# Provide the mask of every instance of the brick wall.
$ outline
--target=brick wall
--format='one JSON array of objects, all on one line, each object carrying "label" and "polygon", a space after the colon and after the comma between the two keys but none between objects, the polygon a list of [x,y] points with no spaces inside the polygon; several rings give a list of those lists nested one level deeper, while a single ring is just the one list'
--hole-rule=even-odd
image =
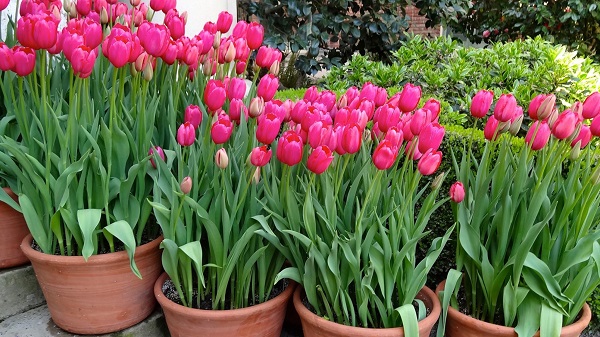
[{"label": "brick wall", "polygon": [[409,32],[419,35],[425,36],[436,37],[440,35],[440,27],[426,28],[425,24],[427,19],[424,17],[419,15],[419,9],[413,6],[406,7],[406,15],[410,17],[409,24],[410,25]]}]

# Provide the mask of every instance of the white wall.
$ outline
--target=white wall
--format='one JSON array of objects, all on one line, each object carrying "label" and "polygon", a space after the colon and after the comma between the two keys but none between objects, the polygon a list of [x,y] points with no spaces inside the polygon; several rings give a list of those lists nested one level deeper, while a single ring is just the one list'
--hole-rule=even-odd
[{"label": "white wall", "polygon": [[6,35],[6,27],[8,23],[9,19],[9,15],[14,18],[14,14],[17,0],[10,0],[9,6],[3,11],[1,12],[0,19],[0,28],[2,32],[1,39],[4,40]]}]

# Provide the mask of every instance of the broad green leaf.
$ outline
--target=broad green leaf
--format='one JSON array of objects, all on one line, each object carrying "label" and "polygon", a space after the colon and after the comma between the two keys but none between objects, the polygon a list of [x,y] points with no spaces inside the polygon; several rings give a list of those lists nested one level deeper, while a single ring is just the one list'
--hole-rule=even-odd
[{"label": "broad green leaf", "polygon": [[94,233],[100,222],[102,210],[98,209],[84,209],[77,211],[77,220],[83,236],[84,242],[82,253],[83,256],[86,261],[92,255],[93,255],[96,249],[94,246]]},{"label": "broad green leaf", "polygon": [[25,219],[30,232],[32,236],[35,241],[40,247],[44,253],[49,254],[53,254],[52,247],[52,243],[49,239],[49,235],[51,234],[47,232],[46,225],[42,222],[29,198],[26,195],[22,194],[19,197],[19,203],[21,206],[23,213]]},{"label": "broad green leaf", "polygon": [[419,337],[419,330],[417,317],[414,308],[412,304],[407,304],[395,309],[400,316],[402,320],[402,325],[404,329],[404,335],[407,337]]},{"label": "broad green leaf", "polygon": [[130,265],[131,269],[138,278],[142,279],[142,276],[137,267],[135,262],[134,257],[136,246],[135,237],[130,225],[124,220],[114,222],[107,226],[103,230],[109,233],[121,241],[124,245],[130,260]]}]

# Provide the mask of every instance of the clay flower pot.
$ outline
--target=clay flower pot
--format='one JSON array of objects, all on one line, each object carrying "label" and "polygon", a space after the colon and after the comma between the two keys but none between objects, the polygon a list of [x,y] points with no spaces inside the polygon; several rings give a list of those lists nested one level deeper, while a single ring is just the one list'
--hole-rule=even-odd
[{"label": "clay flower pot", "polygon": [[[519,337],[514,330],[514,328],[493,324],[479,320],[464,314],[450,306],[448,309],[445,337],[478,337],[482,336],[497,337]],[[572,324],[562,328],[560,337],[578,337],[588,325],[591,319],[591,311],[588,305],[584,303],[580,319]],[[444,289],[446,281],[442,281],[435,290],[437,294]],[[533,337],[539,337],[541,333],[537,332]]]},{"label": "clay flower pot", "polygon": [[136,277],[131,270],[127,253],[123,251],[114,253],[94,255],[89,258],[87,262],[80,256],[60,256],[41,253],[31,248],[32,236],[28,235],[21,244],[21,248],[31,262],[47,303],[52,319],[56,325],[67,331],[78,334],[101,334],[119,331],[139,323],[152,313],[156,304],[152,291],[153,284],[162,271],[160,244],[162,237],[137,248],[135,252],[135,261],[143,279]]},{"label": "clay flower pot", "polygon": [[163,273],[156,282],[154,288],[154,294],[163,310],[171,337],[208,336],[233,337],[279,337],[281,332],[286,312],[287,304],[293,293],[295,284],[291,282],[281,294],[266,302],[246,308],[230,310],[205,310],[189,308],[173,302],[164,295],[162,288],[164,283],[168,278],[167,274]]},{"label": "clay flower pot", "polygon": [[[306,308],[302,301],[303,289],[299,286],[293,297],[294,305],[301,319],[304,337],[404,337],[404,329],[400,327],[396,328],[381,329],[356,327],[348,326],[332,322],[318,316]],[[417,298],[423,301],[425,305],[430,311],[429,315],[418,323],[420,337],[429,337],[433,327],[438,320],[441,311],[441,307],[438,298],[428,287],[424,287],[417,295]]]},{"label": "clay flower pot", "polygon": [[[0,269],[12,267],[24,264],[29,261],[20,249],[20,245],[24,237],[26,237],[29,233],[26,223],[22,214],[3,202],[0,202]],[[8,195],[16,201],[18,197],[8,188],[4,188]]]}]

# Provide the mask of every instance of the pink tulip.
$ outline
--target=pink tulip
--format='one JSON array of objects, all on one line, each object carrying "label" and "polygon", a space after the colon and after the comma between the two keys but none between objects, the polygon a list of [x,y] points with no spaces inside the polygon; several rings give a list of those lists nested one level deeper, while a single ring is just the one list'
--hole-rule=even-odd
[{"label": "pink tulip", "polygon": [[557,119],[554,123],[552,127],[552,134],[558,139],[564,140],[572,135],[575,130],[578,120],[577,114],[570,110],[566,110],[559,115]]},{"label": "pink tulip", "polygon": [[237,62],[236,65],[235,70],[237,75],[243,75],[246,69],[246,62]]},{"label": "pink tulip", "polygon": [[191,191],[193,184],[192,186],[192,181],[190,177],[188,176],[186,176],[180,184],[180,188],[182,193],[185,194],[189,194]]},{"label": "pink tulip", "polygon": [[217,28],[220,32],[224,34],[228,32],[230,30],[233,20],[233,15],[225,11],[224,11],[220,13],[219,13],[217,21]]},{"label": "pink tulip", "polygon": [[232,121],[234,121],[238,124],[240,123],[242,114],[244,115],[244,120],[248,120],[249,114],[249,113],[248,109],[244,103],[241,99],[234,99],[230,101],[229,110],[229,115]]},{"label": "pink tulip", "polygon": [[[341,139],[342,149],[343,147],[344,151],[350,154],[353,154],[359,151],[362,141],[362,130],[359,125],[355,123],[355,124],[348,125],[344,127],[343,132]],[[340,140],[338,137],[338,143]]]},{"label": "pink tulip", "polygon": [[494,116],[491,116],[488,120],[484,128],[484,136],[487,140],[492,141],[496,140],[500,136],[499,123]]},{"label": "pink tulip", "polygon": [[246,63],[245,62],[247,61],[251,51],[247,44],[246,40],[243,38],[239,38],[234,41],[235,53],[235,60]]},{"label": "pink tulip", "polygon": [[440,124],[436,123],[430,123],[424,127],[419,136],[418,147],[419,151],[423,153],[430,149],[434,151],[438,150],[441,144],[445,134],[445,130]]},{"label": "pink tulip", "polygon": [[169,11],[165,17],[164,22],[170,33],[171,39],[176,40],[185,35],[186,17],[183,12],[180,16],[176,8]]},{"label": "pink tulip", "polygon": [[370,101],[374,101],[377,94],[377,86],[374,85],[370,82],[365,82],[360,92],[359,98],[362,99],[366,99]]},{"label": "pink tulip", "polygon": [[425,126],[431,122],[431,112],[428,110],[418,109],[411,118],[410,123],[410,130],[413,135],[418,136]]},{"label": "pink tulip", "polygon": [[137,32],[137,36],[139,37],[141,45],[146,51],[149,54],[155,57],[161,57],[166,51],[170,44],[170,34],[169,30],[166,26],[152,23],[148,22],[143,22],[139,27]]},{"label": "pink tulip", "polygon": [[400,148],[404,139],[403,137],[403,133],[401,129],[397,127],[390,127],[385,135],[384,140],[388,140],[391,144],[397,148]]},{"label": "pink tulip", "polygon": [[514,116],[517,105],[516,98],[511,94],[503,94],[499,99],[495,107],[494,112],[494,117],[500,122],[508,122]]},{"label": "pink tulip", "polygon": [[167,48],[165,52],[161,57],[164,62],[169,65],[173,65],[175,62],[177,58],[178,53],[178,49],[177,45],[174,41],[170,40]]},{"label": "pink tulip", "polygon": [[307,168],[315,174],[319,175],[326,171],[332,162],[334,158],[333,153],[328,146],[324,145],[323,146],[319,146],[312,151],[307,160]]},{"label": "pink tulip", "polygon": [[470,110],[473,117],[478,118],[482,118],[487,115],[493,101],[494,95],[493,91],[484,90],[480,90],[473,98],[471,104]]},{"label": "pink tulip", "polygon": [[245,95],[246,91],[246,83],[244,79],[235,77],[230,79],[227,88],[227,97],[229,100],[238,99],[243,99]]},{"label": "pink tulip", "polygon": [[397,126],[400,121],[401,117],[401,113],[399,109],[387,104],[378,108],[375,114],[374,120],[378,123],[379,129],[381,132],[386,133],[388,129],[392,127]]},{"label": "pink tulip", "polygon": [[4,11],[2,10],[6,9],[10,2],[10,0],[0,0],[0,11]]},{"label": "pink tulip", "polygon": [[548,118],[553,111],[556,99],[554,95],[550,94],[546,95],[542,94],[537,96],[531,101],[528,109],[528,113],[531,119],[538,120],[544,120]]},{"label": "pink tulip", "polygon": [[247,42],[250,49],[255,50],[259,48],[262,45],[264,36],[264,28],[259,22],[253,22],[248,25],[247,32]]},{"label": "pink tulip", "polygon": [[190,105],[185,109],[184,118],[184,122],[188,122],[193,125],[195,129],[197,129],[201,123],[203,117],[202,112],[199,107],[200,106],[194,105]]},{"label": "pink tulip", "polygon": [[535,97],[530,103],[528,109],[528,113],[531,119],[537,120],[538,119],[537,112],[540,107],[540,106],[544,100],[548,95],[540,94]]},{"label": "pink tulip", "polygon": [[13,52],[7,45],[2,42],[0,42],[0,70],[5,72],[11,70],[14,66],[14,61]]},{"label": "pink tulip", "polygon": [[238,21],[234,27],[232,34],[232,36],[236,39],[245,39],[246,37],[248,26],[249,24],[245,21]]},{"label": "pink tulip", "polygon": [[190,146],[194,143],[196,136],[196,129],[191,123],[187,122],[186,122],[180,126],[177,133],[177,142],[182,146]]},{"label": "pink tulip", "polygon": [[301,162],[303,153],[303,141],[301,137],[297,132],[293,131],[286,131],[279,139],[276,152],[277,158],[283,163],[289,166],[293,166]]},{"label": "pink tulip", "polygon": [[257,87],[257,95],[265,100],[265,102],[272,100],[276,93],[279,86],[279,82],[278,78],[271,74],[266,74],[268,75],[263,76],[260,81]]},{"label": "pink tulip", "polygon": [[82,45],[74,50],[72,54],[70,59],[74,74],[82,78],[86,78],[90,76],[93,70],[94,66],[97,56],[97,52],[95,49],[93,50],[86,46]]},{"label": "pink tulip", "polygon": [[440,102],[432,98],[427,101],[424,105],[422,109],[431,111],[431,117],[432,121],[437,119],[440,113],[441,109],[441,107]]},{"label": "pink tulip", "polygon": [[86,16],[90,13],[92,4],[91,5],[91,0],[77,0],[76,5],[76,9],[80,16]]},{"label": "pink tulip", "polygon": [[224,84],[219,80],[210,79],[206,85],[204,93],[204,101],[210,111],[214,112],[221,108],[224,104],[226,99],[226,92]]},{"label": "pink tulip", "polygon": [[376,148],[372,156],[372,160],[377,169],[382,170],[386,170],[392,167],[395,162],[397,158],[398,152],[398,148],[392,144],[389,140],[383,140]]},{"label": "pink tulip", "polygon": [[315,86],[310,86],[306,91],[303,98],[306,101],[311,103],[315,102],[318,98],[319,96],[319,92],[317,87]]},{"label": "pink tulip", "polygon": [[71,57],[74,50],[85,43],[85,39],[83,35],[83,32],[79,32],[74,28],[69,27],[65,27],[61,33],[59,40],[62,44],[63,53],[67,59],[67,60],[71,60]]},{"label": "pink tulip", "polygon": [[150,156],[150,162],[153,168],[157,169],[156,163],[154,160],[155,155],[158,156],[163,162],[166,159],[164,151],[160,146],[154,146],[149,149],[148,154]]},{"label": "pink tulip", "polygon": [[325,145],[334,150],[337,145],[337,140],[336,135],[331,125],[326,125],[323,121],[318,121],[310,127],[308,134],[308,144],[314,149],[321,145]]},{"label": "pink tulip", "polygon": [[417,106],[421,98],[421,86],[415,86],[410,83],[406,83],[400,95],[398,106],[403,112],[410,112],[414,110]]},{"label": "pink tulip", "polygon": [[419,171],[422,175],[427,176],[435,173],[439,167],[441,163],[442,157],[442,153],[439,151],[434,151],[430,149],[423,154],[418,163],[417,167]]},{"label": "pink tulip", "polygon": [[270,160],[272,156],[272,150],[267,147],[267,145],[262,145],[264,146],[254,148],[251,152],[250,157],[250,161],[254,166],[261,167],[265,166]]},{"label": "pink tulip", "polygon": [[35,68],[36,56],[35,51],[27,47],[16,46],[12,49],[14,64],[14,66],[11,70],[20,76],[26,76],[32,73]]},{"label": "pink tulip", "polygon": [[385,88],[377,87],[377,93],[373,101],[376,107],[379,107],[387,103],[388,96],[387,90]]},{"label": "pink tulip", "polygon": [[129,62],[129,59],[134,55],[133,51],[135,42],[133,37],[128,27],[118,24],[116,24],[111,31],[110,35],[102,42],[102,50],[105,57],[108,58],[112,65],[119,69]]},{"label": "pink tulip", "polygon": [[451,200],[456,203],[460,203],[464,200],[465,196],[465,193],[464,186],[460,181],[456,181],[451,187],[449,192]]},{"label": "pink tulip", "polygon": [[266,145],[271,144],[275,139],[279,133],[281,127],[282,121],[278,117],[278,116],[271,112],[260,115],[258,121],[256,133],[256,137],[258,141]]},{"label": "pink tulip", "polygon": [[[525,139],[525,142],[530,145],[530,148],[535,151],[539,150],[545,147],[549,140],[551,132],[549,125],[546,121],[535,121],[530,127]],[[533,137],[535,133],[535,138]]]},{"label": "pink tulip", "polygon": [[322,91],[316,101],[318,103],[320,103],[324,105],[324,111],[328,111],[327,112],[331,111],[334,107],[336,103],[336,94],[333,92],[329,90],[324,90],[326,91]]},{"label": "pink tulip", "polygon": [[215,163],[217,167],[221,169],[225,169],[227,168],[229,163],[229,159],[226,151],[223,147],[216,152],[215,157]]},{"label": "pink tulip", "polygon": [[571,143],[571,147],[573,147],[578,143],[580,143],[580,149],[582,149],[586,147],[589,143],[591,141],[592,135],[590,127],[584,124],[582,124],[579,133]]},{"label": "pink tulip", "polygon": [[583,104],[583,118],[587,119],[591,119],[597,117],[600,113],[600,93],[598,92],[594,92],[587,97]]},{"label": "pink tulip", "polygon": [[39,14],[26,16],[19,19],[17,26],[17,38],[23,46],[35,49],[48,49],[52,47],[56,44],[58,34],[57,27],[58,29],[59,20],[49,12],[47,11]]},{"label": "pink tulip", "polygon": [[[600,118],[597,117],[593,119],[591,124],[590,126],[590,130],[593,135],[597,137],[600,137]],[[2,55],[0,51],[0,56]]]},{"label": "pink tulip", "polygon": [[226,114],[221,114],[217,117],[217,121],[212,125],[211,130],[211,138],[215,144],[223,144],[229,140],[233,131],[233,125],[231,122],[230,117]]}]

